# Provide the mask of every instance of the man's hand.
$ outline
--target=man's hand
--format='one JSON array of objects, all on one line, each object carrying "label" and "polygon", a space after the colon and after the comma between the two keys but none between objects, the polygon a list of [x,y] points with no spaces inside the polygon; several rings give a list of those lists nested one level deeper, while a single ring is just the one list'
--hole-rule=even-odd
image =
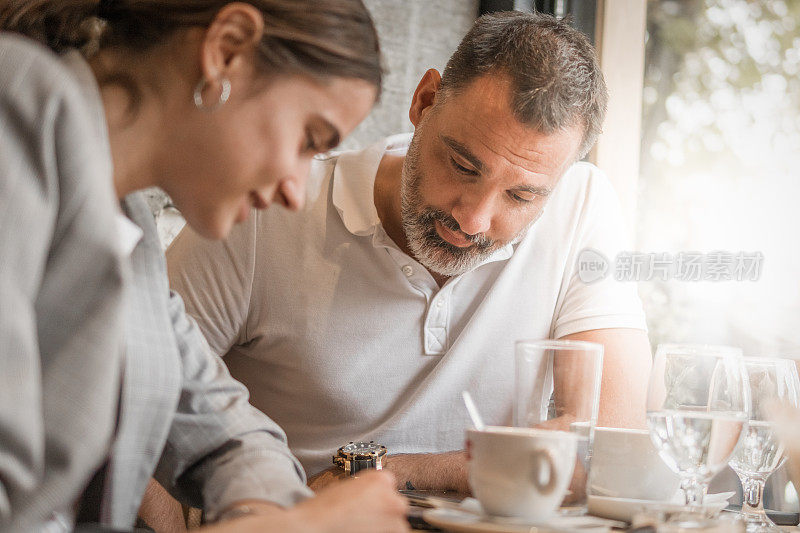
[{"label": "man's hand", "polygon": [[332,484],[346,480],[351,477],[342,468],[334,466],[315,475],[310,477],[307,484],[313,491],[317,492]]}]

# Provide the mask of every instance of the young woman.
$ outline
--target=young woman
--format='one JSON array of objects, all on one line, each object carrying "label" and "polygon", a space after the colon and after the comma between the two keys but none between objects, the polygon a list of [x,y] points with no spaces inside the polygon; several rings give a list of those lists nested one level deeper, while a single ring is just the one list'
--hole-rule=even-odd
[{"label": "young woman", "polygon": [[[358,479],[310,499],[301,468],[289,452],[282,430],[247,403],[247,392],[210,353],[177,296],[170,293],[155,226],[139,189],[158,185],[170,195],[191,226],[209,238],[222,238],[254,208],[263,209],[275,202],[294,210],[303,203],[306,172],[313,154],[332,148],[366,116],[379,94],[381,77],[377,36],[361,0],[103,0],[9,0],[0,7],[0,243],[0,377],[0,530],[70,529],[74,523],[95,522],[122,529],[131,527],[148,481],[153,475],[172,493],[205,508],[213,528],[261,531],[405,531],[404,504],[383,472]],[[119,342],[125,343],[124,356],[117,356]]]}]

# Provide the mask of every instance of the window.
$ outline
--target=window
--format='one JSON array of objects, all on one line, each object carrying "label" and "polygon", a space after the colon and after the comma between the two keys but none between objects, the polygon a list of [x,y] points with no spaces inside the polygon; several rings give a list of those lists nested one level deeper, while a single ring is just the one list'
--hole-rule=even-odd
[{"label": "window", "polygon": [[[656,276],[639,285],[648,316],[651,342],[678,341],[725,343],[741,346],[748,354],[800,353],[800,204],[800,2],[785,0],[648,0],[647,23],[636,224],[636,249],[642,252],[668,253],[674,269],[669,276]],[[699,257],[702,268],[699,276],[685,276],[689,253]],[[757,273],[743,271],[760,257]]]}]

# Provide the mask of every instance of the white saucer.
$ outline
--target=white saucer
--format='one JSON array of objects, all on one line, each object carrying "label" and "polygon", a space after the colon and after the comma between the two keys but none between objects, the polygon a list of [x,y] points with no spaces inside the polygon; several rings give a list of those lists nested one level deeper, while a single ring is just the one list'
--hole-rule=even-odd
[{"label": "white saucer", "polygon": [[520,520],[507,518],[491,517],[464,510],[449,508],[428,509],[423,514],[423,519],[430,524],[449,532],[456,533],[561,533],[565,530],[592,533],[610,532],[610,528],[605,521],[590,516],[578,517],[554,517],[547,525],[526,523]]},{"label": "white saucer", "polygon": [[[630,523],[637,513],[658,510],[669,512],[679,512],[685,509],[684,505],[677,503],[635,499],[598,496],[590,495],[588,499],[588,512],[592,515]],[[715,513],[723,510],[728,504],[728,499],[736,493],[730,492],[706,495],[704,499],[703,508],[710,513]]]}]

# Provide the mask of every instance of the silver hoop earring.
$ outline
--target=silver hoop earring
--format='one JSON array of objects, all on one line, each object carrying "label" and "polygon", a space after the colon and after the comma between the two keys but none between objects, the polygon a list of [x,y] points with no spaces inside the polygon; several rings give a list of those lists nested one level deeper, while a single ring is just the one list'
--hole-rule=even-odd
[{"label": "silver hoop earring", "polygon": [[222,77],[219,79],[221,86],[221,92],[218,101],[211,106],[206,106],[203,100],[202,92],[206,87],[208,83],[206,79],[202,78],[196,86],[193,95],[194,104],[198,109],[210,112],[218,109],[227,102],[230,96],[231,88],[230,82],[226,77]]}]

